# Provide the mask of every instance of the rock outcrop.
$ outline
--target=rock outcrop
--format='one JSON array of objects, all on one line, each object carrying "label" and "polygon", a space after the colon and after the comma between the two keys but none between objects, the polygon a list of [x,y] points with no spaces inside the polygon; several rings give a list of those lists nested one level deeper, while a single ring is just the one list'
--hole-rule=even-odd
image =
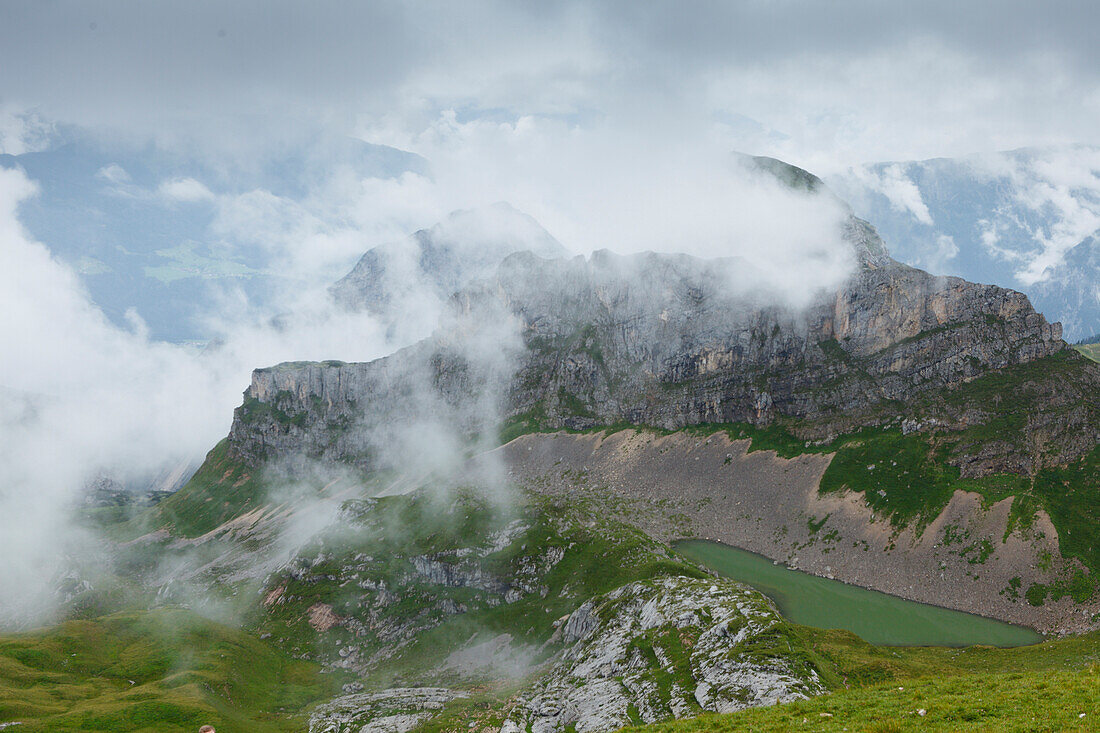
[{"label": "rock outcrop", "polygon": [[440,713],[446,705],[456,699],[468,697],[468,692],[439,688],[394,688],[377,692],[361,692],[344,695],[317,707],[309,717],[309,733],[406,733]]},{"label": "rock outcrop", "polygon": [[557,663],[521,698],[501,730],[507,732],[555,733],[572,727],[580,733],[601,733],[630,725],[694,716],[704,712],[728,712],[800,699],[827,691],[813,667],[792,653],[783,635],[775,633],[782,620],[766,599],[757,592],[728,581],[671,577],[633,583],[581,605],[560,628],[557,636],[566,647]]}]

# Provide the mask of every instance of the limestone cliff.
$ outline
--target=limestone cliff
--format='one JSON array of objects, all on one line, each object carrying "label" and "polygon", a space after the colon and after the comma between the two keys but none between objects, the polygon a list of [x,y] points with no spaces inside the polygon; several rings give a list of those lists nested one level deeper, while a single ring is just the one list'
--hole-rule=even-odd
[{"label": "limestone cliff", "polygon": [[754,290],[750,268],[742,261],[649,253],[622,257],[602,250],[588,258],[546,259],[524,252],[506,258],[493,277],[466,287],[451,299],[451,321],[431,339],[372,363],[294,363],[256,370],[230,433],[233,455],[251,462],[291,452],[368,462],[380,431],[431,417],[475,433],[495,428],[493,421],[509,419],[542,428],[578,428],[625,422],[672,428],[707,422],[767,423],[791,417],[822,426],[880,423],[883,406],[910,402],[930,391],[951,387],[993,370],[1046,357],[1065,348],[1058,324],[1048,324],[1020,292],[930,275],[882,256],[863,263],[838,292],[820,294],[814,306],[798,312],[775,304],[775,295]]}]

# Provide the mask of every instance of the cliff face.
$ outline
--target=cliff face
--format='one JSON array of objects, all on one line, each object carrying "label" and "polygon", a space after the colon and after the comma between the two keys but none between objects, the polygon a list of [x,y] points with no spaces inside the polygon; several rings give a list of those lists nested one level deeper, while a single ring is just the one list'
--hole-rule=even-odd
[{"label": "cliff face", "polygon": [[861,409],[885,400],[907,400],[929,387],[948,387],[992,369],[1043,357],[1063,348],[1057,325],[1047,324],[1018,292],[941,278],[894,263],[861,269],[846,287],[799,315],[777,307],[757,307],[753,297],[729,288],[728,275],[736,264],[647,255],[627,259],[599,253],[590,261],[539,263],[512,258],[491,286],[521,318],[529,351],[510,396],[512,411],[536,410],[552,423],[579,428],[623,420],[672,428],[699,422],[767,422],[778,415],[812,419],[833,411]]},{"label": "cliff face", "polygon": [[643,254],[623,257],[602,251],[587,258],[545,260],[527,252],[510,255],[492,276],[460,291],[451,300],[453,317],[435,337],[384,359],[364,364],[297,363],[256,370],[230,434],[233,453],[249,461],[291,452],[368,462],[379,431],[431,417],[473,432],[491,430],[502,417],[540,427],[582,428],[625,421],[671,428],[706,422],[746,422],[765,424],[786,417],[818,422],[873,420],[876,405],[911,401],[930,390],[948,388],[994,369],[1029,362],[1063,350],[1059,324],[1048,324],[1019,292],[929,274],[892,261],[882,253],[862,257],[862,265],[839,292],[819,294],[813,307],[797,313],[778,304],[778,295],[755,290],[752,268],[737,259],[702,260],[684,255]]}]

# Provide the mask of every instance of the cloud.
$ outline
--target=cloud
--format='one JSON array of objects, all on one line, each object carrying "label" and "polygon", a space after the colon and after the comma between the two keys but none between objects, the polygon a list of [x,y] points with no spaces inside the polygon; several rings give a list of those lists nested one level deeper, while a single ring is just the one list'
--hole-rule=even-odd
[{"label": "cloud", "polygon": [[[971,169],[978,180],[995,181],[1011,192],[1011,202],[990,219],[979,223],[982,227],[981,241],[990,251],[1007,260],[1018,262],[1016,277],[1024,285],[1031,285],[1048,277],[1050,271],[1062,263],[1067,252],[1100,228],[1100,147],[1070,146],[1062,148],[1036,149],[998,155],[978,155],[969,160]],[[1006,228],[1020,228],[1028,233],[1032,245],[1026,250],[1010,250],[1000,246],[1000,231]]]},{"label": "cloud", "polygon": [[900,212],[908,212],[918,222],[927,226],[934,226],[934,222],[916,184],[908,178],[902,166],[896,164],[887,167],[880,172],[864,167],[853,168],[850,172],[859,182],[870,190],[881,194],[886,197],[893,209]]},{"label": "cloud", "polygon": [[193,178],[180,178],[162,182],[158,188],[158,193],[162,196],[174,201],[189,203],[212,200],[215,196],[205,185]]},{"label": "cloud", "polygon": [[950,261],[957,257],[960,251],[952,236],[948,235],[937,235],[934,249],[926,254],[925,259],[921,264],[930,271],[936,273],[942,273],[948,270]]},{"label": "cloud", "polygon": [[364,252],[374,246],[403,239],[413,230],[425,227],[442,217],[447,210],[439,199],[430,180],[418,174],[406,173],[396,178],[361,177],[347,173],[339,173],[311,188],[304,197],[282,196],[261,188],[237,194],[220,194],[213,198],[215,215],[210,234],[216,239],[237,249],[265,252],[270,260],[268,268],[272,273],[317,285],[326,285],[344,274]]},{"label": "cloud", "polygon": [[612,116],[652,130],[651,144],[689,120],[747,120],[754,124],[725,125],[737,148],[788,158],[826,174],[826,167],[874,160],[907,159],[1066,141],[1100,142],[1093,120],[1100,111],[1100,52],[1089,32],[1100,13],[1090,2],[930,2],[884,5],[871,1],[751,3],[624,3],[436,2],[312,3],[307,11],[294,2],[158,4],[138,10],[117,3],[68,1],[9,9],[0,32],[0,92],[10,103],[38,109],[47,117],[77,124],[132,130],[163,140],[197,135],[226,151],[247,146],[253,138],[306,121],[348,130],[364,119],[416,130],[448,108],[458,111],[460,123],[487,114],[564,119],[582,124]]},{"label": "cloud", "polygon": [[[333,311],[323,290],[304,289],[293,302],[294,312],[278,322],[250,310],[246,301],[234,313],[227,299],[218,306],[231,316],[225,323],[226,342],[219,348],[203,350],[151,341],[136,316],[128,329],[113,326],[90,300],[75,274],[25,233],[17,218],[19,204],[35,194],[35,186],[17,169],[0,170],[0,325],[0,339],[5,345],[5,358],[0,361],[0,463],[6,467],[0,497],[0,623],[45,622],[56,605],[55,582],[81,558],[94,552],[95,544],[72,520],[72,509],[86,480],[105,470],[123,480],[145,480],[169,462],[197,459],[227,433],[232,410],[253,367],[293,359],[326,359],[335,355],[354,360],[369,360],[392,350],[395,345],[371,316]],[[410,340],[425,334],[404,334]]]},{"label": "cloud", "polygon": [[118,164],[110,164],[99,169],[96,174],[96,177],[110,184],[117,186],[125,185],[131,183],[131,178],[128,172]]},{"label": "cloud", "polygon": [[839,224],[848,213],[833,198],[790,191],[773,180],[753,175],[733,162],[726,141],[708,121],[669,134],[659,147],[649,144],[647,130],[633,130],[614,118],[581,126],[566,120],[531,117],[461,120],[456,112],[448,109],[413,133],[366,127],[359,132],[365,137],[400,145],[432,160],[435,198],[456,209],[504,199],[533,216],[567,247],[582,254],[605,248],[621,253],[656,251],[745,258],[762,272],[768,287],[801,306],[817,287],[834,288],[852,271],[851,248],[839,241]]},{"label": "cloud", "polygon": [[0,92],[0,155],[19,155],[44,149],[49,143],[54,132],[53,125],[34,112],[25,110],[10,104],[3,104],[2,92]]}]

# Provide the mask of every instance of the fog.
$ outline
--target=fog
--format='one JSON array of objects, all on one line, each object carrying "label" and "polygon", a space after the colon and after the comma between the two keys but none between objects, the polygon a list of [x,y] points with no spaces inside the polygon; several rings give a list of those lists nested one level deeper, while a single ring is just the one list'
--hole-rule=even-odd
[{"label": "fog", "polygon": [[[459,411],[423,393],[415,421],[362,435],[394,467],[416,459],[427,474],[448,475],[471,451],[459,433],[489,434],[499,415],[499,391],[516,357],[519,326],[500,313],[462,324],[446,320],[448,293],[417,274],[411,233],[447,219],[451,212],[507,203],[536,220],[569,253],[658,251],[743,259],[770,301],[796,310],[844,282],[857,264],[838,228],[849,212],[836,198],[794,191],[741,165],[734,152],[776,156],[824,175],[862,162],[951,155],[1040,143],[1097,142],[1100,78],[1090,5],[1067,3],[1009,13],[976,6],[882,9],[865,2],[733,4],[659,4],[423,3],[315,4],[198,3],[142,5],[63,2],[7,5],[0,13],[0,154],[50,151],[74,131],[121,151],[157,150],[203,161],[209,178],[168,175],[151,187],[135,185],[122,165],[105,165],[96,183],[132,200],[172,207],[203,206],[213,213],[204,237],[227,253],[262,252],[277,291],[261,305],[238,286],[210,286],[200,315],[214,339],[206,349],[156,341],[135,312],[121,326],[105,317],[73,270],[28,233],[19,217],[39,185],[18,169],[0,169],[0,461],[0,624],[45,624],[58,606],[53,589],[77,559],[96,557],[100,540],[71,521],[85,482],[101,472],[138,485],[167,465],[200,457],[225,436],[252,369],[289,360],[371,361],[438,331],[451,334],[488,377],[481,399]],[[1035,281],[1087,230],[1100,227],[1096,208],[1071,195],[1077,186],[1097,186],[1095,174],[1062,158],[1044,178],[1013,172],[1034,207],[1059,206],[1066,226],[1043,234],[1039,255],[1019,268],[1021,281]],[[388,246],[390,307],[383,315],[337,307],[328,290],[368,249]],[[425,165],[390,175],[362,173],[315,140],[346,137],[415,154]],[[288,149],[310,158],[311,170],[289,192],[253,182],[249,174]],[[452,237],[474,251],[488,242],[539,239],[542,233],[480,218],[478,227],[454,226]],[[931,219],[912,183],[889,173],[873,183],[920,222]],[[303,516],[286,547],[293,547],[334,515],[328,504]],[[486,465],[483,483],[500,485],[498,467]],[[423,454],[425,434],[438,450]]]}]

